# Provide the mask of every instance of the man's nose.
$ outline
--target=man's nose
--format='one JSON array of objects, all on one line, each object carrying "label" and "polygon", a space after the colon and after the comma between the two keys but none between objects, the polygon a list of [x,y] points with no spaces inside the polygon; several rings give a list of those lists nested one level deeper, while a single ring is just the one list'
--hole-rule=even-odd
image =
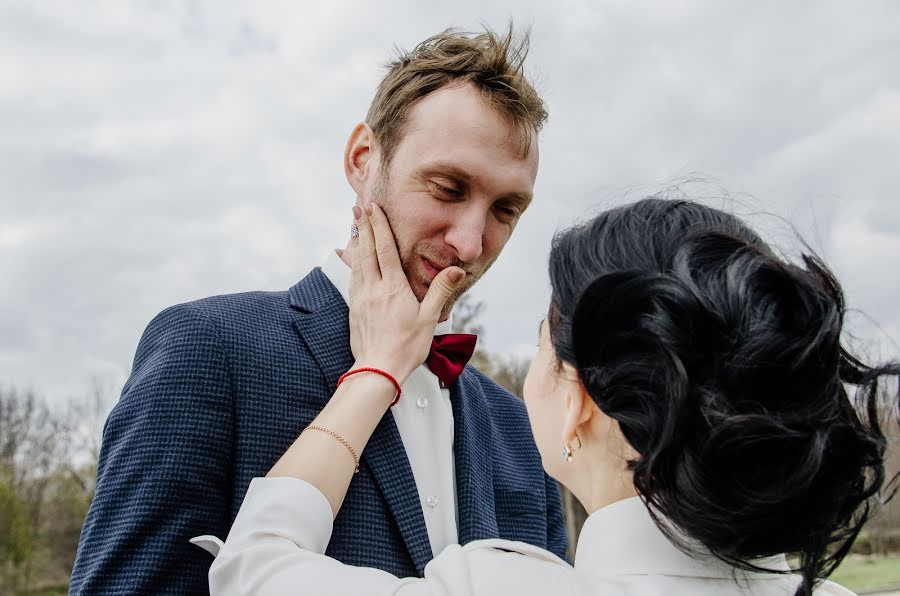
[{"label": "man's nose", "polygon": [[483,237],[487,214],[482,210],[474,206],[461,212],[457,212],[455,219],[451,223],[445,236],[445,242],[455,249],[457,258],[466,263],[472,263],[481,256],[483,249]]}]

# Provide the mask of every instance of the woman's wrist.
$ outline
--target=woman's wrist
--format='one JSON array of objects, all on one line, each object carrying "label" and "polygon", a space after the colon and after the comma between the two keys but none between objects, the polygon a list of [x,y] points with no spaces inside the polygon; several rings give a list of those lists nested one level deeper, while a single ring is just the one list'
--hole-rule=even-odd
[{"label": "woman's wrist", "polygon": [[[416,367],[408,365],[402,365],[385,358],[361,358],[356,360],[348,371],[356,370],[364,368],[371,368],[385,374],[380,376],[385,379],[385,381],[390,383],[389,378],[394,380],[401,386]],[[376,375],[380,373],[373,372],[371,373],[360,373],[366,375]]]},{"label": "woman's wrist", "polygon": [[386,409],[393,404],[397,395],[399,386],[403,381],[397,378],[394,384],[395,375],[385,370],[386,376],[368,369],[384,370],[376,366],[372,366],[361,363],[355,363],[347,372],[360,371],[353,374],[345,374],[340,378],[338,390],[346,389],[346,393],[342,392],[341,398],[365,404],[370,403],[379,407]]}]

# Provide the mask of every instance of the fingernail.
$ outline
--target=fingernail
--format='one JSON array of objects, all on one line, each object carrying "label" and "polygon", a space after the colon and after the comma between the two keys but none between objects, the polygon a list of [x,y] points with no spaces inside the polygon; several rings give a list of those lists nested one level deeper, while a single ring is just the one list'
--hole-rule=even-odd
[{"label": "fingernail", "polygon": [[366,207],[366,211],[369,216],[372,216],[374,211],[373,208],[372,204],[367,204]]},{"label": "fingernail", "polygon": [[462,280],[465,275],[464,271],[460,269],[454,269],[447,274],[451,282],[456,283]]},{"label": "fingernail", "polygon": [[361,218],[362,214],[362,210],[357,206],[353,206],[352,208],[354,219],[358,220]]}]

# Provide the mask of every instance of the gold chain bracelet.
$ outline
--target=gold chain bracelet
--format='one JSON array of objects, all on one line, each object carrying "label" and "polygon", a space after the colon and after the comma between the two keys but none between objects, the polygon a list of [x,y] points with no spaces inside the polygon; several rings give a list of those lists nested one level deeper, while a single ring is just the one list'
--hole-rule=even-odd
[{"label": "gold chain bracelet", "polygon": [[308,425],[305,430],[315,430],[326,433],[334,438],[346,447],[353,457],[355,464],[355,474],[359,472],[359,458],[356,452],[349,442],[337,433],[327,428],[314,425]]}]

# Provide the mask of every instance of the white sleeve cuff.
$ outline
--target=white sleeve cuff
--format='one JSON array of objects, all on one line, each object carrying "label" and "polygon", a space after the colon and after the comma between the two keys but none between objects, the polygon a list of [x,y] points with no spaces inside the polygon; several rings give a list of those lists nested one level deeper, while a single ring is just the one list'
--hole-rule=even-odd
[{"label": "white sleeve cuff", "polygon": [[266,535],[282,537],[291,541],[302,549],[320,554],[324,554],[330,540],[333,528],[333,513],[329,503],[321,491],[306,481],[291,477],[273,477],[269,478],[256,478],[252,480],[228,537],[228,542],[237,545],[247,540],[258,540]]}]

